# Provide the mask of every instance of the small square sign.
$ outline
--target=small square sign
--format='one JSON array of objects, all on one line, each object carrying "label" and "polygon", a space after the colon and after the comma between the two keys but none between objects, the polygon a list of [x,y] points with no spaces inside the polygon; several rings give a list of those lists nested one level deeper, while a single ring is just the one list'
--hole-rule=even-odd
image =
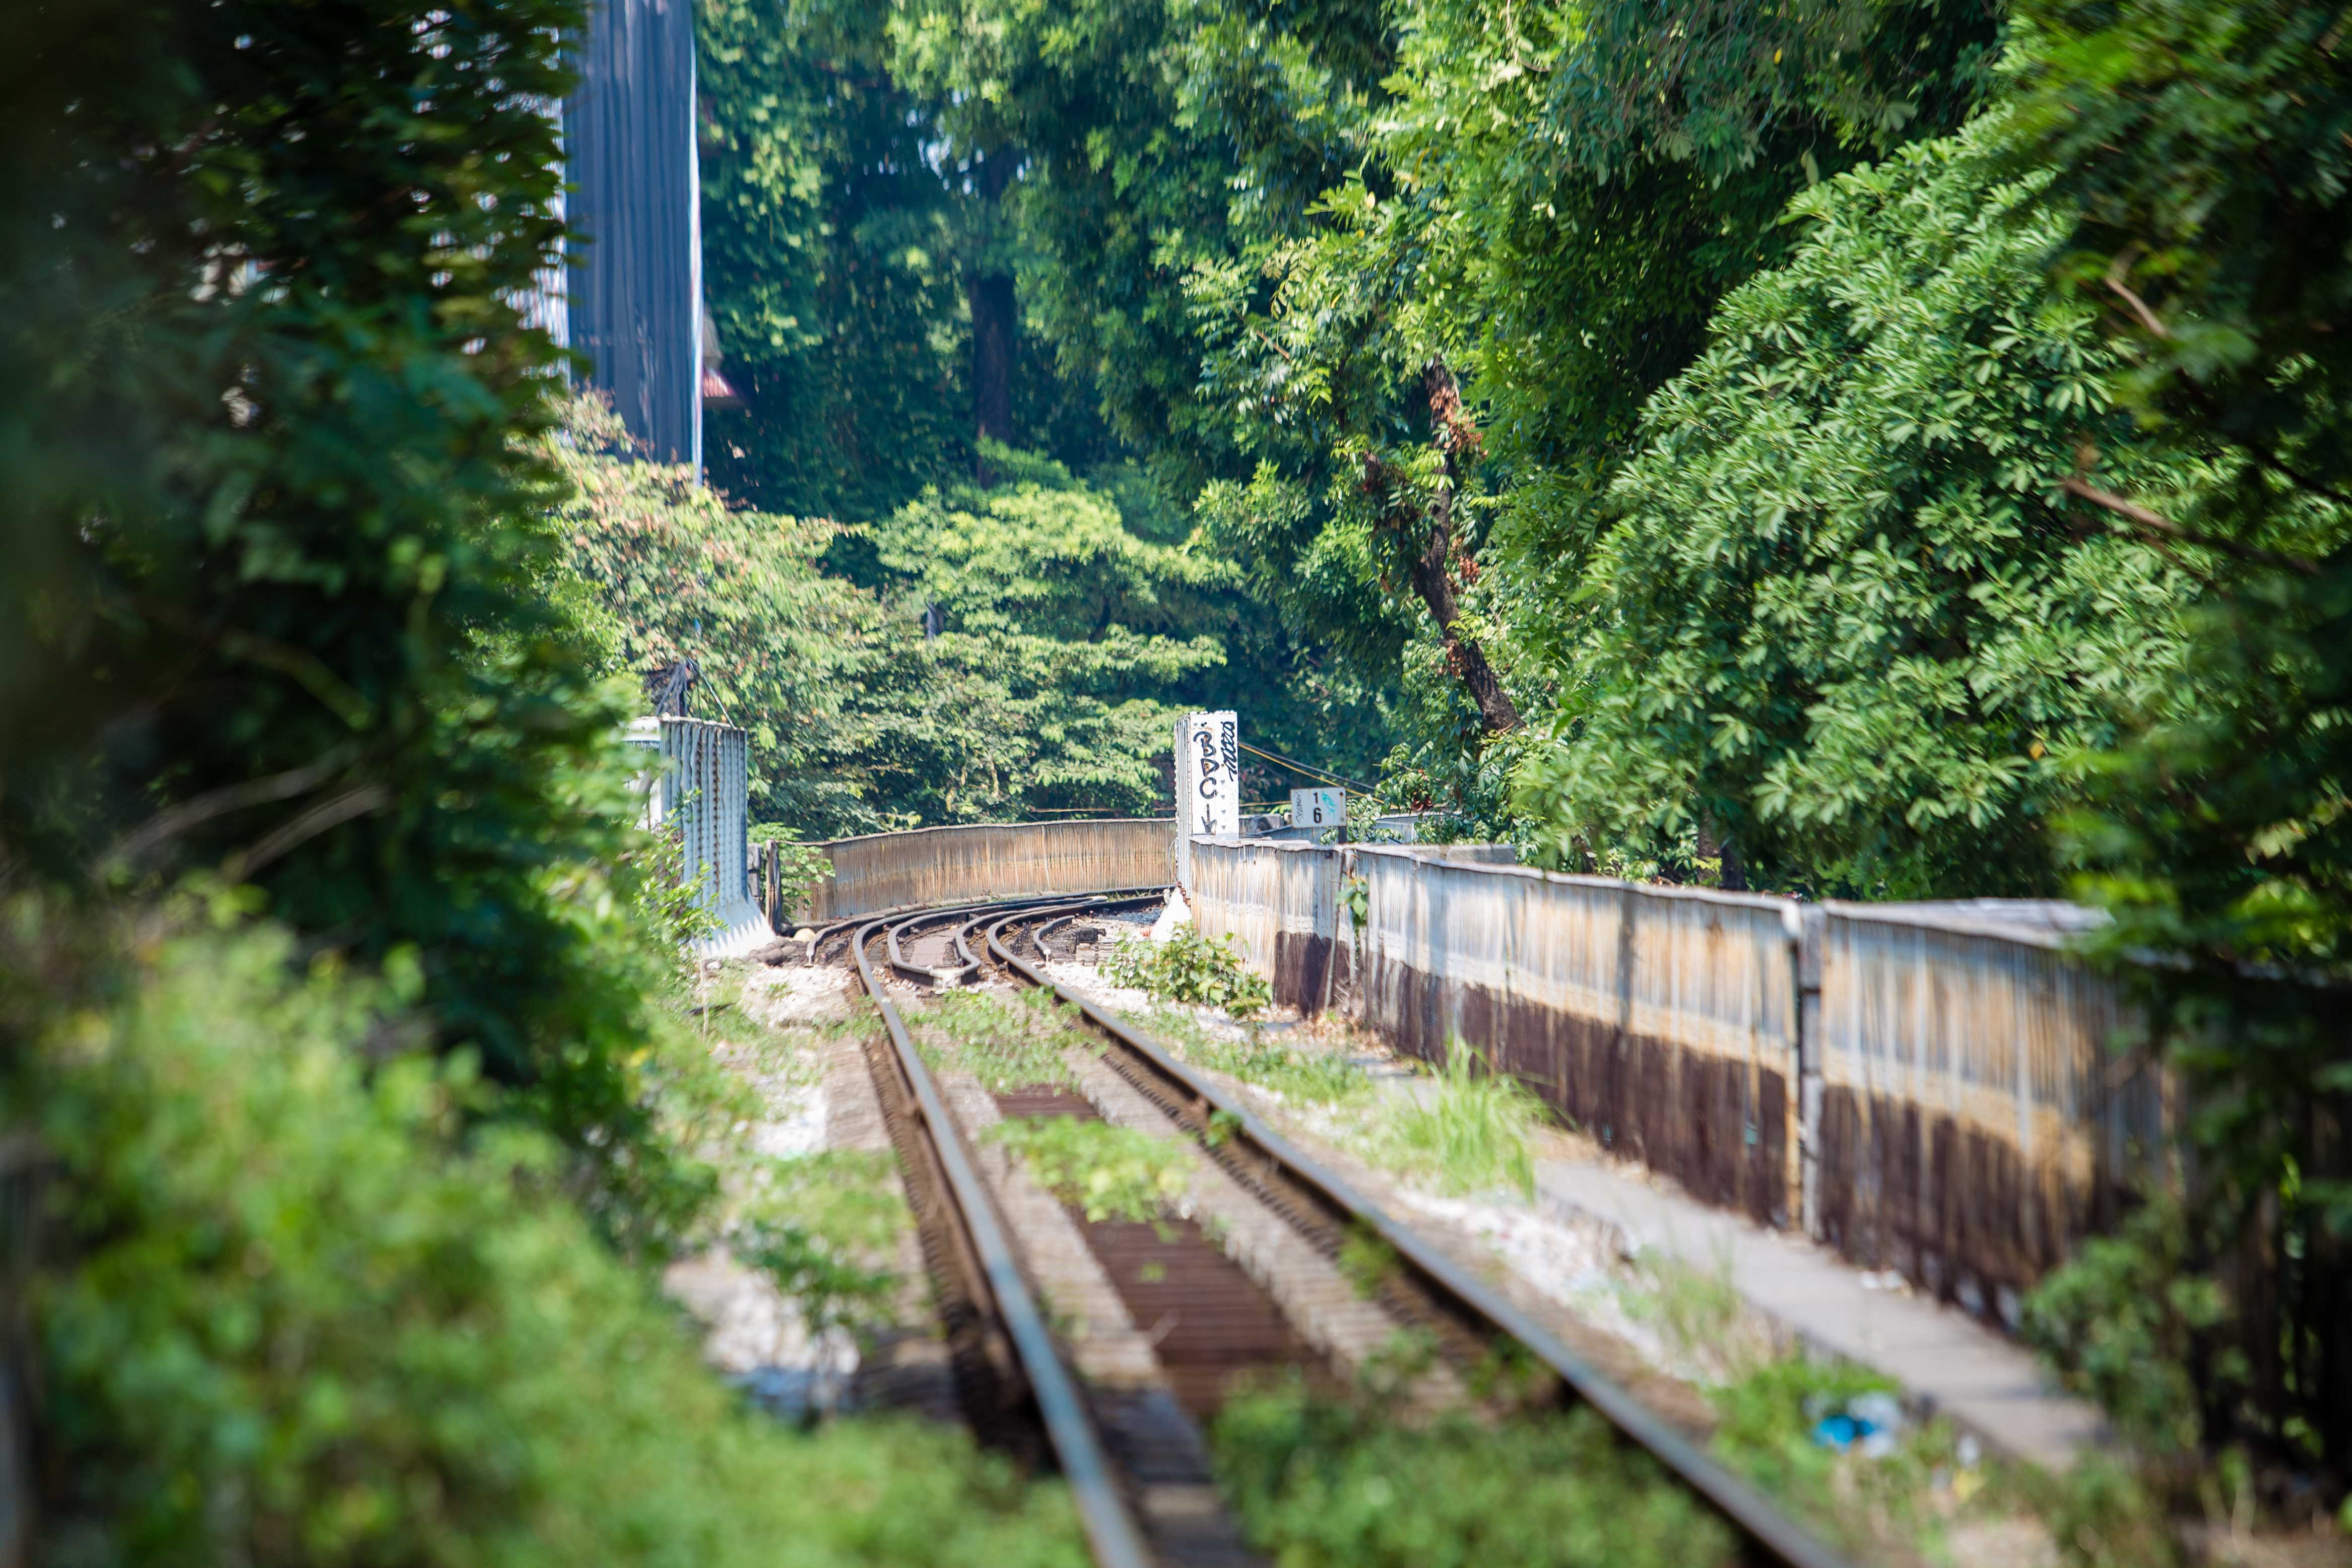
[{"label": "small square sign", "polygon": [[1295,789],[1291,793],[1291,819],[1293,826],[1313,828],[1334,826],[1344,824],[1347,819],[1345,792],[1337,788]]}]

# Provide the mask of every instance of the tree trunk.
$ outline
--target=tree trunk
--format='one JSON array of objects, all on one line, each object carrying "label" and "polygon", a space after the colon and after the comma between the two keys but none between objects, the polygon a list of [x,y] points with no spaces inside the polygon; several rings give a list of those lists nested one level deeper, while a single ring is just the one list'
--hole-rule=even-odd
[{"label": "tree trunk", "polygon": [[[1011,404],[1017,303],[1013,279],[992,256],[1001,200],[1017,161],[1007,150],[978,159],[974,177],[982,203],[980,242],[966,288],[972,338],[972,385],[974,430],[979,438],[1012,445],[1014,434]],[[982,485],[993,482],[985,458],[976,458],[976,477]]]},{"label": "tree trunk", "polygon": [[1735,840],[1727,836],[1719,836],[1712,815],[1702,810],[1696,821],[1696,853],[1700,859],[1715,858],[1719,860],[1717,886],[1725,890],[1748,891],[1743,864]]},{"label": "tree trunk", "polygon": [[1518,727],[1523,720],[1490,667],[1479,643],[1456,632],[1459,609],[1448,567],[1454,550],[1451,528],[1451,506],[1460,478],[1460,457],[1476,450],[1480,437],[1462,406],[1455,382],[1443,359],[1432,360],[1423,375],[1437,443],[1444,456],[1444,479],[1428,512],[1429,531],[1423,548],[1410,563],[1414,587],[1441,629],[1449,670],[1465,685],[1478,706],[1486,731],[1497,734]]},{"label": "tree trunk", "polygon": [[971,321],[973,357],[973,401],[975,431],[980,437],[1010,444],[1014,437],[1011,404],[1015,302],[1014,280],[1007,275],[985,273],[971,278],[966,289]]}]

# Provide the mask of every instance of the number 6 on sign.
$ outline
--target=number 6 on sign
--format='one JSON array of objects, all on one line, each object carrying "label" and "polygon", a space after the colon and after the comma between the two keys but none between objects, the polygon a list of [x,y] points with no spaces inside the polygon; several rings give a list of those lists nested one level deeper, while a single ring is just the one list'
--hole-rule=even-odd
[{"label": "number 6 on sign", "polygon": [[1295,826],[1323,827],[1341,825],[1346,822],[1346,796],[1342,790],[1318,788],[1291,791],[1291,821]]}]

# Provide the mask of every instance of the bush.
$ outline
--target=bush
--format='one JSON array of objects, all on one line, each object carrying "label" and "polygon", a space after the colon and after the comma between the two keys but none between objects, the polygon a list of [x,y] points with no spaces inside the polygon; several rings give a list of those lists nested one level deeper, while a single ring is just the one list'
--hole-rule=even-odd
[{"label": "bush", "polygon": [[1250,1018],[1272,1004],[1271,988],[1265,977],[1244,969],[1232,937],[1210,938],[1192,925],[1183,925],[1164,943],[1130,940],[1113,948],[1102,960],[1102,973],[1116,984],[1140,989],[1158,999],[1215,1006],[1238,1018]]},{"label": "bush", "polygon": [[[561,1190],[559,1149],[542,1135],[494,1125],[464,1136],[465,1113],[492,1094],[467,1058],[391,1054],[369,1070],[362,1058],[408,1027],[400,982],[353,978],[324,960],[290,980],[291,938],[267,927],[188,934],[155,926],[113,998],[50,1026],[7,1084],[7,1117],[32,1121],[56,1157],[58,1257],[32,1291],[42,1400],[38,1559],[55,1563],[1083,1563],[1074,1525],[1055,1488],[1027,1489],[957,1434],[882,1422],[793,1436],[745,1413],[697,1360],[677,1316],[598,1241]],[[4,973],[16,997],[37,974],[22,938],[40,917],[20,903]]]},{"label": "bush", "polygon": [[2095,1399],[2126,1436],[2157,1455],[2179,1455],[2194,1450],[2200,1438],[2200,1403],[2190,1367],[2201,1337],[2210,1335],[2225,1317],[2225,1303],[2215,1279],[2190,1266],[2189,1220],[2177,1201],[2158,1198],[2133,1212],[2116,1236],[2089,1237],[2068,1263],[2042,1280],[2026,1299],[2022,1331],[2070,1389]]}]

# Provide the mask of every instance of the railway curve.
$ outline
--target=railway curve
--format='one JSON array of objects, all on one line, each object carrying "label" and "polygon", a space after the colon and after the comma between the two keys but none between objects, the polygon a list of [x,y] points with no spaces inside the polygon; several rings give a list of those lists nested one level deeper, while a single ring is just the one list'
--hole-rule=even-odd
[{"label": "railway curve", "polygon": [[[883,1026],[868,1053],[914,1205],[965,1409],[986,1439],[1055,1464],[1068,1483],[1095,1559],[1106,1568],[1165,1568],[1249,1560],[1210,1488],[1197,1437],[1170,1431],[1171,1409],[1144,1412],[1088,1386],[1061,1342],[962,1126],[917,1046],[894,986],[937,993],[993,974],[1049,994],[1101,1039],[1104,1062],[1216,1167],[1323,1258],[1335,1258],[1350,1234],[1376,1237],[1398,1263],[1379,1289],[1379,1305],[1401,1322],[1429,1331],[1445,1360],[1465,1372],[1480,1357],[1508,1348],[1543,1369],[1559,1403],[1586,1405],[1731,1527],[1748,1562],[1795,1568],[1842,1568],[1845,1560],[1714,1461],[1508,1300],[1154,1039],[1045,973],[1045,943],[1077,920],[1156,905],[1160,889],[945,904],[837,921],[813,933],[805,960],[851,963]],[[1215,1245],[1162,1234],[1165,1247]]]}]

